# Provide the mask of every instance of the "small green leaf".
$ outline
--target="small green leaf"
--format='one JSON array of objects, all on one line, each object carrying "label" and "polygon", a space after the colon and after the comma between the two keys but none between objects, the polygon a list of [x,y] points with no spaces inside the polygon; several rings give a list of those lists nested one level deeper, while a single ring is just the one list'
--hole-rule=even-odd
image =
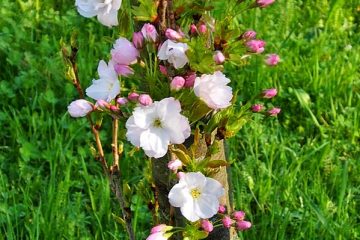
[{"label": "small green leaf", "polygon": [[227,166],[230,164],[225,160],[212,160],[207,163],[207,167],[212,168],[217,168],[223,166]]},{"label": "small green leaf", "polygon": [[191,158],[183,151],[179,149],[171,149],[172,153],[174,153],[177,157],[184,165],[189,165],[187,164],[191,163]]}]

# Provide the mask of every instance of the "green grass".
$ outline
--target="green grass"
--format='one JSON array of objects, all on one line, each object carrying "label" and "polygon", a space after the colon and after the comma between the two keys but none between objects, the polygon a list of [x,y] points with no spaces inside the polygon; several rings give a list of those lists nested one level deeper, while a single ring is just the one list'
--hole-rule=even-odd
[{"label": "green grass", "polygon": [[[229,67],[225,72],[240,89],[240,99],[247,99],[265,88],[275,86],[280,90],[279,96],[270,103],[282,107],[282,112],[277,119],[264,119],[259,117],[242,129],[238,136],[230,141],[230,158],[235,161],[232,171],[233,193],[236,207],[246,211],[255,227],[240,236],[245,239],[360,239],[360,71],[360,4],[356,1],[310,1],[278,0],[275,5],[267,9],[253,11],[245,14],[238,19],[239,27],[256,29],[260,37],[268,41],[267,52],[278,52],[282,58],[282,62],[277,68],[268,68],[258,59],[253,59],[250,65],[242,69]],[[60,53],[60,38],[68,40],[74,31],[78,31],[80,76],[84,86],[89,84],[95,73],[98,59],[107,57],[112,41],[119,33],[101,26],[94,20],[85,19],[76,14],[72,0],[52,1],[15,1],[5,0],[0,2],[0,95],[2,99],[0,108],[0,239],[125,239],[125,231],[121,224],[117,223],[114,216],[121,216],[117,204],[109,190],[107,180],[103,177],[101,168],[91,155],[92,138],[85,120],[72,120],[66,112],[67,104],[77,97],[71,84],[64,79],[64,68]],[[130,207],[136,218],[134,222],[138,239],[145,239],[151,224],[151,215],[148,210],[145,195],[147,164],[139,153],[122,160],[123,177],[129,185],[128,196],[132,195]],[[352,46],[352,50],[346,50],[348,45]],[[104,141],[109,137],[102,134]],[[110,145],[105,148],[110,153]],[[125,146],[126,153],[131,149]]]}]

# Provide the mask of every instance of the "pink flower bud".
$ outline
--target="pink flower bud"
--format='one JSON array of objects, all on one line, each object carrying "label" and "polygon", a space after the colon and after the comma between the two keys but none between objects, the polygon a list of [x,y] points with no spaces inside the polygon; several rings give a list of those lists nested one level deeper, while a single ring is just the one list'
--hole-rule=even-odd
[{"label": "pink flower bud", "polygon": [[241,35],[241,37],[239,38],[247,40],[251,40],[256,38],[256,34],[257,34],[256,32],[252,30],[249,30],[245,32]]},{"label": "pink flower bud", "polygon": [[167,228],[167,225],[165,224],[161,224],[156,226],[155,226],[152,228],[150,233],[152,234],[154,233],[161,232],[165,232]]},{"label": "pink flower bud", "polygon": [[122,105],[126,105],[128,103],[128,99],[124,97],[119,98],[117,99],[117,103],[122,106]]},{"label": "pink flower bud", "polygon": [[230,228],[232,224],[232,220],[229,216],[225,216],[222,220],[223,226],[226,228]]},{"label": "pink flower bud", "polygon": [[281,109],[276,107],[273,108],[268,111],[269,116],[277,116],[281,111]]},{"label": "pink flower bud", "polygon": [[219,205],[218,212],[219,213],[223,214],[224,213],[226,212],[226,207],[223,205]]},{"label": "pink flower bud", "polygon": [[111,105],[110,108],[111,111],[116,112],[120,109],[116,106],[114,105]]},{"label": "pink flower bud", "polygon": [[261,53],[266,49],[264,48],[266,44],[265,41],[261,40],[251,40],[246,43],[246,44],[250,51],[254,53],[258,53],[257,54]]},{"label": "pink flower bud", "polygon": [[141,32],[143,35],[143,36],[146,40],[156,42],[156,41],[158,34],[155,27],[151,24],[148,23],[144,24],[141,30]]},{"label": "pink flower bud", "polygon": [[181,89],[185,84],[185,80],[184,78],[180,76],[177,76],[173,78],[170,85],[171,90],[173,90],[177,91]]},{"label": "pink flower bud", "polygon": [[253,112],[261,112],[264,108],[265,107],[261,104],[254,104],[251,108]]},{"label": "pink flower bud", "polygon": [[276,1],[274,0],[256,0],[256,3],[259,7],[264,8],[270,5]]},{"label": "pink flower bud", "polygon": [[217,64],[221,64],[225,61],[225,57],[221,51],[216,51],[216,52],[213,57],[213,58],[216,63]]},{"label": "pink flower bud", "polygon": [[140,32],[134,32],[133,35],[132,41],[134,46],[138,49],[142,48],[143,46],[144,37],[142,33]]},{"label": "pink flower bud", "polygon": [[168,39],[177,41],[182,39],[184,37],[176,31],[172,29],[168,28],[165,33],[165,35]]},{"label": "pink flower bud", "polygon": [[173,159],[175,160],[171,160],[168,164],[168,166],[167,164],[168,168],[174,172],[175,172],[184,165],[182,163],[179,159]]},{"label": "pink flower bud", "polygon": [[161,65],[159,65],[160,72],[164,75],[167,76],[168,75],[167,68],[165,66]]},{"label": "pink flower bud", "polygon": [[265,89],[262,93],[262,97],[265,98],[270,99],[276,96],[277,94],[277,90],[276,88],[273,88],[269,89]]},{"label": "pink flower bud", "polygon": [[161,232],[156,232],[158,233],[154,233],[150,235],[145,239],[148,240],[165,240],[169,239],[170,236],[167,236],[170,234],[166,234]]},{"label": "pink flower bud", "polygon": [[251,228],[252,225],[251,222],[247,221],[238,221],[236,224],[237,231],[238,230],[243,231],[248,229]]},{"label": "pink flower bud", "polygon": [[140,95],[134,92],[131,93],[129,93],[128,98],[130,101],[138,101],[139,96]]},{"label": "pink flower bud", "polygon": [[209,220],[203,219],[205,220],[201,220],[201,227],[207,232],[212,232],[213,230],[213,225]]},{"label": "pink flower bud", "polygon": [[98,101],[97,99],[96,106],[100,108],[106,109],[110,108],[110,104],[104,100],[103,99],[99,99]]},{"label": "pink flower bud", "polygon": [[117,74],[123,76],[128,76],[134,74],[133,69],[127,65],[117,64],[115,64],[114,68]]},{"label": "pink flower bud", "polygon": [[92,111],[94,110],[94,108],[93,104],[83,99],[79,99],[72,102],[68,107],[68,111],[71,117],[77,118],[78,117],[84,117]]},{"label": "pink flower bud", "polygon": [[201,24],[200,24],[199,28],[199,32],[204,34],[205,33],[207,32],[207,28],[205,24],[203,23]]},{"label": "pink flower bud", "polygon": [[147,106],[152,104],[153,102],[152,97],[151,99],[150,95],[146,94],[141,94],[138,98],[139,103],[144,106]]},{"label": "pink flower bud", "polygon": [[185,177],[185,173],[183,172],[178,172],[177,174],[177,178],[180,179],[184,178]]},{"label": "pink flower bud", "polygon": [[233,214],[234,219],[236,219],[238,221],[243,220],[245,216],[245,212],[241,211],[235,211]]},{"label": "pink flower bud", "polygon": [[280,59],[279,55],[275,54],[269,54],[266,59],[265,62],[268,66],[275,66],[279,63]]},{"label": "pink flower bud", "polygon": [[185,78],[185,82],[184,87],[188,88],[192,88],[194,85],[195,80],[197,76],[195,75],[197,74],[193,73],[191,74]]},{"label": "pink flower bud", "polygon": [[195,24],[191,24],[190,29],[190,33],[192,34],[196,34],[198,30],[197,29],[196,25]]}]

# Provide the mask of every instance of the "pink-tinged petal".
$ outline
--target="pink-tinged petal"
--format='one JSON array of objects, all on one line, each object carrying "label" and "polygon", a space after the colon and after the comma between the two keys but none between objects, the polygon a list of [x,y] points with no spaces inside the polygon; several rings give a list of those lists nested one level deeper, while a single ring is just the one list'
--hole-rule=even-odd
[{"label": "pink-tinged petal", "polygon": [[134,116],[132,116],[127,120],[126,125],[127,131],[126,136],[127,140],[131,142],[134,146],[140,147],[140,137],[144,130],[140,128],[135,124],[134,120]]},{"label": "pink-tinged petal", "polygon": [[219,200],[215,196],[208,194],[204,194],[203,192],[198,200],[197,198],[194,202],[194,210],[197,216],[198,216],[201,218],[210,218],[214,216],[217,212],[219,205]]},{"label": "pink-tinged petal", "polygon": [[109,13],[105,12],[98,13],[97,17],[100,23],[102,23],[104,25],[110,27],[119,25],[118,24],[118,19],[117,14],[118,16],[118,11],[116,10],[111,10]]},{"label": "pink-tinged petal", "polygon": [[164,122],[163,124],[169,133],[170,138],[170,142],[173,144],[181,144],[189,137],[191,133],[191,129],[187,118],[179,114],[179,116],[173,117],[168,117]]},{"label": "pink-tinged petal", "polygon": [[200,219],[200,218],[194,211],[194,203],[193,201],[189,201],[189,202],[181,207],[180,210],[183,216],[188,220],[192,222],[194,222]]},{"label": "pink-tinged petal", "polygon": [[124,77],[134,74],[134,72],[132,68],[127,65],[118,64],[117,63],[114,67],[117,74],[122,76],[126,76]]},{"label": "pink-tinged petal", "polygon": [[206,178],[206,185],[205,185],[203,193],[206,194],[213,195],[217,197],[218,198],[224,195],[225,194],[225,190],[223,186],[218,181],[211,178]]},{"label": "pink-tinged petal", "polygon": [[200,172],[190,172],[186,174],[185,178],[180,180],[180,182],[185,181],[188,187],[193,188],[199,188],[200,191],[205,186],[206,182],[206,177]]},{"label": "pink-tinged petal", "polygon": [[152,128],[143,132],[140,137],[140,147],[144,150],[146,155],[150,157],[158,158],[162,157],[167,153],[169,142],[169,137],[167,133],[162,129],[158,128]]},{"label": "pink-tinged petal", "polygon": [[166,98],[161,100],[161,101],[156,103],[156,110],[158,114],[162,121],[166,121],[166,119],[175,115],[176,116],[178,116],[181,110],[181,106],[179,101],[172,97],[168,98]]},{"label": "pink-tinged petal", "polygon": [[145,107],[141,106],[142,107],[136,107],[133,112],[134,120],[135,124],[140,128],[144,129],[148,129],[150,127],[157,115],[154,109],[149,107]]},{"label": "pink-tinged petal", "polygon": [[174,186],[170,191],[168,195],[169,201],[170,204],[174,207],[181,207],[188,203],[193,201],[193,200],[188,189],[184,183],[179,183],[175,185]]},{"label": "pink-tinged petal", "polygon": [[129,65],[136,61],[138,56],[139,56],[139,52],[132,43],[125,38],[121,37],[117,39],[111,51],[112,59],[115,63],[123,65]]},{"label": "pink-tinged petal", "polygon": [[122,0],[112,0],[112,9],[117,10],[119,10],[121,6],[122,2]]},{"label": "pink-tinged petal", "polygon": [[75,5],[76,6],[79,13],[83,16],[89,18],[93,17],[97,15],[97,11],[95,9],[95,3],[94,5],[93,1],[81,0],[76,0]]},{"label": "pink-tinged petal", "polygon": [[166,240],[169,238],[164,237],[164,233],[160,232],[156,232],[158,233],[154,233],[149,236],[148,237],[146,240]]}]

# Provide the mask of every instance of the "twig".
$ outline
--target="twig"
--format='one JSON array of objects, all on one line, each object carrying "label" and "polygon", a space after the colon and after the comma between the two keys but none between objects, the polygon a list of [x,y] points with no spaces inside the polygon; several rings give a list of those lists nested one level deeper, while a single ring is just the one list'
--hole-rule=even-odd
[{"label": "twig", "polygon": [[[126,224],[126,229],[128,233],[130,240],[135,240],[135,235],[132,227],[131,214],[126,208],[125,199],[122,191],[122,187],[118,184],[121,182],[119,164],[118,139],[118,119],[114,117],[113,120],[113,134],[112,149],[114,161],[110,170],[108,167],[105,157],[100,137],[99,132],[91,117],[88,114],[87,118],[89,122],[91,130],[95,138],[96,145],[99,156],[98,156],[103,168],[105,175],[109,178],[110,182],[110,186],[112,191],[115,195],[120,205],[121,210]],[[74,74],[74,79],[72,79],[74,85],[80,97],[80,98],[84,98],[84,94],[79,79],[77,66],[76,62],[77,48],[72,47],[71,55],[67,55],[65,50],[63,50],[64,57],[70,62],[72,70]]]},{"label": "twig", "polygon": [[131,214],[130,212],[126,210],[125,200],[122,189],[123,188],[119,185],[120,181],[120,173],[121,172],[117,171],[111,173],[110,178],[112,191],[114,192],[122,210],[122,212],[123,218],[125,222],[127,232],[130,240],[135,240],[135,235],[132,227],[132,223]]},{"label": "twig", "polygon": [[168,15],[169,25],[172,29],[177,30],[176,28],[175,17],[173,7],[173,0],[168,0],[167,11]]}]

